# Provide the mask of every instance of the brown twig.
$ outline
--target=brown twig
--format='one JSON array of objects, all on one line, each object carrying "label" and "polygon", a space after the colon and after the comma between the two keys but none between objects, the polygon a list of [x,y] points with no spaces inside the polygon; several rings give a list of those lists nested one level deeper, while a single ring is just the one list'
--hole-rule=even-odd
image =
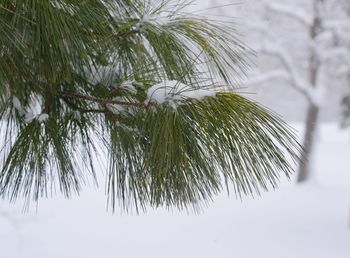
[{"label": "brown twig", "polygon": [[100,109],[80,109],[78,110],[82,113],[96,113],[105,114],[110,112],[108,110]]},{"label": "brown twig", "polygon": [[117,100],[103,98],[99,98],[91,96],[84,95],[72,92],[64,91],[62,92],[58,92],[57,94],[58,96],[75,98],[82,99],[99,103],[103,105],[110,104],[123,105],[128,106],[132,106],[142,108],[147,108],[148,105],[142,102],[132,102]]}]

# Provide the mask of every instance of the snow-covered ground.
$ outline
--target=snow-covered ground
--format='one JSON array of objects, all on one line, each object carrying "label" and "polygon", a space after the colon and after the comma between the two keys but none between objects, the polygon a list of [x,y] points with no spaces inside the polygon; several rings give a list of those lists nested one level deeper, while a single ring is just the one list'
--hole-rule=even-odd
[{"label": "snow-covered ground", "polygon": [[212,204],[199,215],[184,212],[159,210],[150,210],[145,214],[136,215],[124,214],[112,214],[106,211],[106,201],[102,190],[86,189],[81,196],[66,200],[58,196],[48,200],[41,200],[37,212],[32,211],[27,214],[21,213],[21,204],[11,205],[0,202],[0,258],[66,258],[75,257],[93,258],[97,257],[158,258],[194,258],[198,257],[205,258],[332,258],[350,258],[350,131],[340,131],[335,124],[323,124],[321,130],[315,166],[317,174],[313,183],[302,185],[296,185],[292,182],[283,182],[279,190],[264,193],[261,197],[253,199],[248,197],[241,201],[225,195],[218,196]]}]

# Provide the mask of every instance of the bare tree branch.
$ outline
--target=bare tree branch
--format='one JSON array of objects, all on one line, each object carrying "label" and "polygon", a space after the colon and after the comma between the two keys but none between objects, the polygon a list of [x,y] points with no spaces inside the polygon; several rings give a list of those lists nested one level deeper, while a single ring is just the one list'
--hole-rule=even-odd
[{"label": "bare tree branch", "polygon": [[276,70],[260,73],[254,76],[254,75],[249,77],[249,81],[248,79],[245,83],[246,86],[250,86],[260,84],[277,79],[289,80],[289,76],[285,70],[279,69],[281,70]]},{"label": "bare tree branch", "polygon": [[264,44],[259,48],[261,49],[255,49],[261,53],[278,58],[285,69],[289,75],[289,79],[292,87],[299,91],[301,93],[307,98],[311,101],[312,101],[313,90],[310,84],[302,78],[301,77],[296,69],[296,67],[293,60],[288,52],[276,43],[269,42]]},{"label": "bare tree branch", "polygon": [[297,7],[293,6],[287,5],[283,2],[272,2],[274,3],[269,3],[267,6],[268,9],[279,14],[286,16],[293,19],[297,21],[306,27],[309,27],[312,23],[312,17],[303,10]]}]

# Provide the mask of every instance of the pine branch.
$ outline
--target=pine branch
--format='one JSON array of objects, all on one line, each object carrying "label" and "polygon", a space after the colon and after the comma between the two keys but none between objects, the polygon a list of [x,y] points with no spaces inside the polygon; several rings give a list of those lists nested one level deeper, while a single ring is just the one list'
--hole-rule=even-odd
[{"label": "pine branch", "polygon": [[[67,197],[79,192],[86,181],[97,178],[96,172],[102,168],[95,166],[97,153],[104,153],[108,164],[107,185],[110,203],[113,207],[119,203],[126,209],[162,206],[184,208],[198,206],[232,184],[237,195],[259,193],[263,190],[276,187],[280,176],[289,177],[293,170],[289,160],[297,160],[301,151],[293,131],[277,116],[232,91],[249,68],[251,51],[237,37],[234,22],[222,24],[184,13],[183,8],[190,2],[125,0],[115,1],[81,1],[3,0],[0,9],[0,138],[2,159],[0,159],[0,197],[15,200],[20,197],[37,200],[58,188]],[[167,81],[179,82],[171,89],[163,88],[165,96],[157,100],[149,94],[152,87]],[[123,88],[123,81],[136,83]],[[217,92],[225,88],[227,92]]]}]

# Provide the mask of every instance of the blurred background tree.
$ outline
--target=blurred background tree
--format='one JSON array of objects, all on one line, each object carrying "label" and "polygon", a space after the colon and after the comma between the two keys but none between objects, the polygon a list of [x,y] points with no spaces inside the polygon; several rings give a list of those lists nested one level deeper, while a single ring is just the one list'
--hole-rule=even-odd
[{"label": "blurred background tree", "polygon": [[[350,69],[350,30],[349,1],[318,0],[300,1],[293,3],[283,3],[267,0],[258,2],[252,7],[260,14],[246,22],[247,30],[256,35],[257,39],[252,47],[257,51],[261,61],[265,64],[260,71],[258,70],[249,79],[247,85],[261,85],[265,83],[281,84],[288,84],[307,102],[303,143],[305,154],[299,165],[298,171],[297,182],[304,182],[311,178],[313,174],[314,155],[317,133],[321,119],[329,109],[331,114],[338,107],[334,107],[334,92],[340,96],[336,96],[339,108],[347,91],[340,91],[348,82],[348,76]],[[288,108],[296,115],[296,110],[302,110],[299,99],[290,99],[294,104],[295,109]],[[286,90],[281,90],[280,94],[291,94]],[[347,103],[349,98],[344,98],[343,103]],[[338,123],[341,118],[338,114]]]}]

